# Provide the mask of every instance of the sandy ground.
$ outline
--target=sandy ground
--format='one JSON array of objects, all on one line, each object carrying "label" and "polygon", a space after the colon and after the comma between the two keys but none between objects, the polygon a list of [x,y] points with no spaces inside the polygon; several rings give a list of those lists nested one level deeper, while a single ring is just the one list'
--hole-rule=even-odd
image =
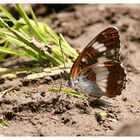
[{"label": "sandy ground", "polygon": [[[51,23],[49,23],[56,32],[61,32],[66,38],[70,44],[80,52],[90,41],[96,35],[102,30],[110,25],[117,26],[120,31],[120,37],[122,45],[121,54],[124,67],[127,72],[128,78],[129,80],[121,95],[114,98],[103,97],[102,99],[112,104],[110,106],[97,103],[91,103],[90,108],[80,99],[68,95],[55,93],[48,91],[49,88],[53,87],[55,81],[55,87],[59,87],[61,79],[59,78],[48,80],[43,80],[41,79],[35,82],[29,84],[22,81],[20,76],[13,80],[0,81],[1,83],[0,89],[2,90],[12,86],[16,86],[18,90],[9,92],[2,98],[0,98],[0,117],[4,118],[11,126],[7,128],[0,127],[0,135],[9,136],[96,136],[129,135],[140,135],[140,123],[137,122],[140,117],[140,46],[140,5],[107,5],[72,5],[69,9],[69,6],[64,10],[57,13],[50,14]],[[14,66],[14,62],[17,62],[17,56],[12,58],[8,58],[5,63],[2,64],[2,67],[10,67]],[[102,117],[98,116],[100,112],[105,112],[109,115]],[[27,60],[23,58],[22,61]],[[125,126],[121,128],[124,124]],[[136,122],[132,121],[136,120]]]}]

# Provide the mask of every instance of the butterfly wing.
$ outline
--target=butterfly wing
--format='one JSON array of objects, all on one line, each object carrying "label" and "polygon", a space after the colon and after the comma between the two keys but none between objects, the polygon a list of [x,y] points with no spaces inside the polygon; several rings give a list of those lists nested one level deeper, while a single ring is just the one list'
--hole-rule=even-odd
[{"label": "butterfly wing", "polygon": [[101,90],[109,97],[113,97],[121,93],[121,90],[124,88],[126,79],[126,75],[124,71],[124,70],[120,64],[119,54],[120,48],[120,41],[118,31],[118,29],[114,27],[109,27],[97,35],[86,47],[78,57],[72,67],[70,75],[70,79],[74,79],[74,80],[82,74],[83,75],[88,79],[92,81],[95,81]]},{"label": "butterfly wing", "polygon": [[88,80],[93,81],[95,82],[100,89],[104,94],[105,95],[109,97],[115,97],[116,95],[120,95],[122,90],[125,88],[126,81],[126,75],[123,68],[120,64],[119,62],[115,61],[108,61],[101,63],[97,63],[92,65],[88,67],[87,67],[81,71],[80,75],[84,75]]},{"label": "butterfly wing", "polygon": [[70,73],[70,77],[75,79],[79,75],[80,71],[86,67],[99,62],[101,58],[101,56],[105,56],[110,59],[119,61],[118,53],[120,48],[120,42],[118,33],[118,29],[117,29],[114,27],[109,27],[96,36],[85,48],[81,53],[76,60],[73,65]]}]

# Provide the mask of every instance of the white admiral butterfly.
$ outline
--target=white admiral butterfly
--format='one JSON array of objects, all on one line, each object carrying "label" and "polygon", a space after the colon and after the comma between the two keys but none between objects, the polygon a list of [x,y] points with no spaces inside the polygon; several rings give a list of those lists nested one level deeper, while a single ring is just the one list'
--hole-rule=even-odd
[{"label": "white admiral butterfly", "polygon": [[120,55],[119,50],[120,52],[120,42],[119,38],[118,29],[115,27],[108,27],[100,33],[88,44],[75,61],[72,67],[70,74],[70,79],[69,84],[70,82],[71,87],[78,91],[78,92],[85,93],[93,97],[97,97],[98,98],[102,96],[115,97],[116,95],[120,95],[122,90],[125,88],[126,81],[126,74],[123,67],[122,67],[119,55]]}]

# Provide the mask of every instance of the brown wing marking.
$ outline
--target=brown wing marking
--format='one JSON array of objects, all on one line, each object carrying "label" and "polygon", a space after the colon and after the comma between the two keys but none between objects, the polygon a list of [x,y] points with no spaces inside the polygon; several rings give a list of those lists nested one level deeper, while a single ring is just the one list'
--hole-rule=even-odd
[{"label": "brown wing marking", "polygon": [[104,63],[109,72],[108,80],[107,85],[107,87],[106,96],[111,97],[115,97],[116,95],[120,95],[122,90],[125,88],[126,80],[126,73],[124,71],[123,67],[121,67],[121,65],[117,62],[106,62]]}]

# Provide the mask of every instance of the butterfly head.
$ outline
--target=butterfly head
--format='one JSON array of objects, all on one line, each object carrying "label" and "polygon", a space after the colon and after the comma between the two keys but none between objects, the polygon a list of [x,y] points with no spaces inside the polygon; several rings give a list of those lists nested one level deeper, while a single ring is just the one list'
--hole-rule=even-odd
[{"label": "butterfly head", "polygon": [[78,91],[78,84],[80,79],[79,78],[75,79],[73,78],[69,78],[68,81],[69,86],[77,91]]}]

